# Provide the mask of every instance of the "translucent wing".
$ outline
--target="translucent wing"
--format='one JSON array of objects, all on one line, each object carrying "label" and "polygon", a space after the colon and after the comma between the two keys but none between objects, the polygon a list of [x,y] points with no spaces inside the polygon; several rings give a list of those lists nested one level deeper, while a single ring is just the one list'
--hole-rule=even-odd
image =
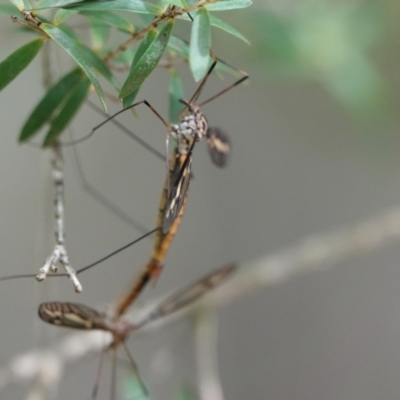
[{"label": "translucent wing", "polygon": [[171,174],[171,183],[168,198],[166,203],[162,226],[163,235],[167,233],[175,220],[179,215],[180,211],[185,199],[188,189],[191,175],[192,159],[192,154],[190,151],[186,157],[184,162],[181,167],[177,162]]},{"label": "translucent wing", "polygon": [[84,305],[75,303],[49,302],[40,304],[38,312],[40,318],[46,322],[54,325],[79,329],[91,330],[93,329],[110,330],[105,322],[104,316],[95,310]]},{"label": "translucent wing", "polygon": [[164,301],[157,307],[142,321],[135,326],[136,329],[144,326],[149,323],[171,314],[177,311],[199,299],[202,296],[225,281],[232,273],[236,269],[236,265],[228,265],[208,275],[199,281],[177,293],[171,296]]},{"label": "translucent wing", "polygon": [[216,166],[220,167],[224,167],[228,163],[231,150],[231,142],[229,136],[219,128],[215,127],[209,127],[206,134],[207,142],[207,146],[211,159]]}]

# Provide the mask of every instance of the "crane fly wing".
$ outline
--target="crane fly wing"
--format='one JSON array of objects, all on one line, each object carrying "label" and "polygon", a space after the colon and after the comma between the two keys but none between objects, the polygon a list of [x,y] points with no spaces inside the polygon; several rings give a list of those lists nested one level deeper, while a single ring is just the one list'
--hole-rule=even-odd
[{"label": "crane fly wing", "polygon": [[142,321],[135,326],[137,329],[166,316],[167,316],[189,305],[211,290],[224,282],[236,269],[236,265],[231,264],[215,271],[188,287],[170,296],[160,304]]},{"label": "crane fly wing", "polygon": [[186,196],[189,186],[191,176],[192,158],[192,154],[190,151],[186,157],[184,162],[181,167],[177,162],[171,174],[171,183],[168,198],[165,206],[165,210],[163,218],[162,229],[163,234],[167,233],[175,220],[178,217]]},{"label": "crane fly wing", "polygon": [[90,330],[94,329],[109,330],[103,315],[97,311],[84,305],[75,303],[49,302],[40,304],[38,312],[40,318],[44,321],[50,324],[77,329],[81,329]]},{"label": "crane fly wing", "polygon": [[214,164],[219,167],[225,167],[228,163],[231,150],[231,142],[228,134],[224,133],[220,128],[214,127],[209,127],[206,134],[208,151],[211,159]]}]

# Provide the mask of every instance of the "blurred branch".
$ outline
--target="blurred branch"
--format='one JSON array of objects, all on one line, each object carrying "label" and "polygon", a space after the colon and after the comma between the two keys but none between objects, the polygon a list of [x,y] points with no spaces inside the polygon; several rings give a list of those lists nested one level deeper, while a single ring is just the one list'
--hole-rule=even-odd
[{"label": "blurred branch", "polygon": [[[375,251],[396,240],[400,240],[400,207],[385,212],[376,217],[347,228],[342,229],[326,234],[319,234],[308,237],[299,244],[252,262],[245,262],[237,275],[227,283],[198,303],[197,307],[205,307],[210,310],[215,310],[245,296],[274,285],[281,284],[298,275],[318,271],[323,271],[355,256],[362,255]],[[98,351],[105,346],[110,343],[111,337],[104,332],[95,331],[74,334],[67,336],[55,346],[51,348],[27,352],[15,358],[7,365],[0,369],[0,390],[11,384],[34,379],[39,381],[43,386],[51,387],[60,380],[65,364],[79,361],[83,357],[92,352]],[[146,334],[151,330],[158,331],[165,323],[184,317],[193,312],[193,307],[173,315],[145,330]],[[204,337],[211,346],[214,340],[212,331],[206,331],[199,321],[198,337]],[[128,315],[132,320],[137,312]],[[207,319],[203,322],[209,324]]]}]

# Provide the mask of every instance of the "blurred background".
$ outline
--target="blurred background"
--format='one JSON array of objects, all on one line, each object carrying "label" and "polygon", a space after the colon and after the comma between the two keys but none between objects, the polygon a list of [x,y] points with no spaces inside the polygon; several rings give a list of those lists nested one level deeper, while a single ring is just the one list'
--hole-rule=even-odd
[{"label": "blurred background", "polygon": [[[155,289],[149,288],[140,300],[141,304],[187,284],[232,260],[244,263],[295,244],[308,235],[321,233],[363,221],[382,211],[400,205],[400,125],[399,106],[400,84],[400,4],[397,0],[366,1],[263,0],[248,9],[218,13],[218,17],[233,25],[249,39],[250,46],[220,31],[213,30],[212,48],[218,56],[250,74],[250,81],[204,107],[210,125],[220,126],[231,135],[233,150],[230,165],[222,171],[211,163],[203,143],[196,148],[193,165],[195,178],[192,182],[185,217],[167,258],[165,270]],[[399,247],[396,243],[346,262],[327,272],[307,275],[238,300],[219,311],[218,351],[221,379],[226,399],[308,399],[394,399],[400,396],[400,289]],[[43,93],[40,56],[0,96],[2,129],[0,149],[0,276],[18,273],[36,273],[54,247],[52,195],[48,151],[16,143],[21,126]],[[31,279],[0,282],[1,347],[0,366],[5,367],[16,355],[51,344],[68,331],[44,325],[37,317],[38,302],[52,300],[79,302],[101,310],[140,269],[150,255],[152,242],[146,240],[80,276],[85,291],[77,296],[67,279],[50,279],[40,284]],[[87,181],[147,228],[153,229],[165,171],[164,163],[148,153],[112,125],[107,125],[77,149]],[[65,149],[67,246],[72,264],[77,270],[141,235],[131,225],[112,214],[84,190],[72,148]],[[191,321],[171,325],[149,337],[132,338],[129,344],[154,399],[196,399],[197,383]],[[94,381],[98,356],[94,356],[67,370],[58,390],[52,397],[60,400],[89,398]],[[120,120],[162,152],[166,133],[158,120],[145,108],[137,109],[137,118],[125,114]],[[167,95],[169,76],[166,70],[157,71],[144,83],[139,99],[147,99],[162,115],[168,115]],[[2,59],[30,39],[26,34],[13,35],[15,28],[7,17],[2,15],[1,34]],[[71,128],[76,137],[86,134],[104,118],[84,105]],[[2,392],[1,399],[25,399],[32,386],[16,383]],[[203,100],[235,80],[228,75],[222,81],[213,75],[203,93]],[[126,386],[130,372],[123,363],[119,369],[119,398],[133,398]],[[180,70],[187,98],[197,88],[185,65]],[[71,67],[52,46],[55,73],[62,74]],[[109,399],[109,362],[103,375],[100,399]],[[182,21],[178,29],[186,36],[191,26]],[[111,111],[119,109],[110,102]]]}]

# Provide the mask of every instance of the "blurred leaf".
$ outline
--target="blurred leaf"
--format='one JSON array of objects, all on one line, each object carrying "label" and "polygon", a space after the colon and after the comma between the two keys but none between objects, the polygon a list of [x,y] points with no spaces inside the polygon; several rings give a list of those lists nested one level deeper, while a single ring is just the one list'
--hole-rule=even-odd
[{"label": "blurred leaf", "polygon": [[189,58],[189,44],[183,40],[173,35],[172,34],[168,43],[168,47],[176,52],[182,56],[186,58]]},{"label": "blurred leaf", "polygon": [[105,62],[95,53],[87,46],[78,44],[86,59],[96,71],[100,73],[115,89],[119,92],[121,86]]},{"label": "blurred leaf", "polygon": [[198,11],[194,17],[194,21],[192,25],[190,45],[189,48],[189,61],[191,70],[195,80],[197,81],[201,79],[207,71],[210,61],[210,45],[211,41],[210,32],[210,23],[208,11],[203,8],[198,10]]},{"label": "blurred leaf", "polygon": [[[71,8],[79,10],[94,11],[127,11],[131,12],[157,15],[161,11],[159,7],[141,0],[110,0],[112,1],[80,2],[75,4],[65,5],[62,7],[67,8]],[[50,2],[53,0],[42,0]]]},{"label": "blurred leaf", "polygon": [[179,114],[182,110],[184,106],[183,104],[179,102],[179,99],[184,99],[184,92],[183,85],[181,79],[179,75],[175,69],[171,69],[170,81],[169,88],[169,117],[171,123],[175,123],[179,122]]},{"label": "blurred leaf", "polygon": [[196,391],[191,387],[185,384],[179,386],[177,392],[176,390],[176,394],[174,397],[175,400],[198,400],[198,396],[196,395]]},{"label": "blurred leaf", "polygon": [[56,13],[53,20],[53,25],[57,26],[60,25],[70,18],[72,16],[78,13],[78,11],[76,10],[71,10],[59,9]]},{"label": "blurred leaf", "polygon": [[97,77],[93,69],[93,58],[87,56],[87,51],[84,51],[82,46],[80,45],[64,32],[57,28],[49,24],[43,23],[41,25],[41,29],[47,33],[52,39],[72,57],[83,70],[90,80],[94,87],[97,93],[105,111],[107,111],[106,105],[103,92]]},{"label": "blurred leaf", "polygon": [[31,62],[35,57],[43,45],[45,38],[40,38],[32,41],[26,44],[17,50],[8,57],[2,62],[0,64],[0,91],[5,87],[23,71]]},{"label": "blurred leaf", "polygon": [[[121,31],[132,33],[136,31],[130,21],[124,18],[117,14],[111,12],[101,11],[82,11],[81,14],[87,17],[91,18],[115,28]],[[73,10],[77,13],[78,11]]]},{"label": "blurred leaf", "polygon": [[91,84],[90,80],[86,77],[82,77],[80,82],[73,88],[70,94],[65,103],[56,117],[52,121],[48,132],[45,138],[43,143],[43,147],[48,146],[53,143],[56,138],[60,135],[72,119],[86,98],[89,88]]},{"label": "blurred leaf", "polygon": [[162,56],[167,45],[174,26],[174,21],[170,19],[164,26],[148,47],[144,53],[131,71],[120,92],[120,98],[123,99],[140,87],[146,78],[147,78],[157,65]]},{"label": "blurred leaf", "polygon": [[[152,43],[153,43],[157,36],[157,29],[151,29],[147,34],[140,44],[133,58],[130,70],[130,75],[143,55]],[[132,93],[124,98],[122,102],[124,108],[125,108],[132,104],[134,100],[139,92],[140,86]]]},{"label": "blurred leaf", "polygon": [[136,50],[130,47],[124,51],[118,54],[114,59],[115,62],[127,64],[132,65],[133,59],[136,53]]},{"label": "blurred leaf", "polygon": [[70,92],[82,79],[82,72],[79,68],[74,70],[63,76],[56,84],[51,87],[31,113],[24,125],[20,133],[19,139],[20,143],[31,139],[36,132],[47,122],[50,120],[55,111],[70,93]]},{"label": "blurred leaf", "polygon": [[250,42],[239,32],[228,24],[214,16],[210,14],[209,19],[210,17],[210,23],[211,25],[219,28],[234,36],[242,40],[248,44],[250,44]]},{"label": "blurred leaf", "polygon": [[187,4],[185,0],[157,0],[157,4],[164,8],[165,7],[171,4],[174,5],[179,6],[177,7],[183,8],[187,6]]},{"label": "blurred leaf", "polygon": [[19,12],[18,8],[14,5],[10,4],[0,4],[0,12],[9,16],[15,15],[19,13]]},{"label": "blurred leaf", "polygon": [[59,8],[67,8],[84,4],[96,3],[100,2],[107,3],[105,2],[116,1],[114,0],[84,0],[80,1],[68,0],[40,0],[35,4],[35,9],[34,7],[33,11]]},{"label": "blurred leaf", "polygon": [[32,8],[30,4],[27,0],[10,0],[11,3],[15,5],[18,9],[20,11],[26,10],[30,10]]},{"label": "blurred leaf", "polygon": [[90,32],[92,40],[92,49],[96,52],[100,51],[105,45],[109,37],[110,33],[110,27],[107,25],[92,18],[89,18],[90,30]]},{"label": "blurred leaf", "polygon": [[210,11],[216,11],[229,10],[243,8],[250,6],[253,2],[250,0],[218,0],[217,2],[213,3],[208,3],[204,6]]}]

